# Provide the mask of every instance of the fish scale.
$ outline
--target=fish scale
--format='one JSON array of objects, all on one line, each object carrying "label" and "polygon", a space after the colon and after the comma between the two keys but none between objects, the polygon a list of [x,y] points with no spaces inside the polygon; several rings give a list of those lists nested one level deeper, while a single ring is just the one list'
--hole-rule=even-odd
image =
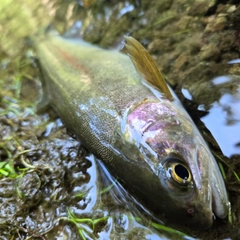
[{"label": "fish scale", "polygon": [[109,171],[138,202],[140,206],[148,210],[155,218],[164,219],[166,223],[198,229],[205,229],[210,227],[213,221],[213,213],[220,218],[226,218],[230,206],[222,177],[214,158],[195,125],[174,94],[166,84],[154,61],[140,43],[130,37],[126,37],[126,42],[125,46],[128,56],[116,51],[102,49],[87,43],[82,40],[65,38],[49,32],[41,36],[35,35],[33,39],[42,72],[43,102],[48,102],[56,111],[65,124],[81,141],[84,145],[104,163]]}]

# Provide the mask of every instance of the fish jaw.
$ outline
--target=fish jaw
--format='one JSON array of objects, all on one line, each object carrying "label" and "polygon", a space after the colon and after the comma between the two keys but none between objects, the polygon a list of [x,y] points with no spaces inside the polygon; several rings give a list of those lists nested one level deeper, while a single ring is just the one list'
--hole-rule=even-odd
[{"label": "fish jaw", "polygon": [[223,219],[227,217],[228,214],[231,207],[231,205],[228,199],[226,190],[224,182],[222,177],[221,174],[219,174],[217,163],[215,161],[211,161],[211,165],[210,168],[212,169],[212,173],[210,176],[211,187],[212,189],[213,195],[212,193],[213,198],[213,202],[212,207],[213,205],[213,211],[216,216]]},{"label": "fish jaw", "polygon": [[[205,142],[199,132],[190,118],[184,110],[179,108],[179,104],[174,104],[170,101],[160,102],[145,99],[144,103],[138,105],[129,113],[127,121],[129,125],[128,134],[138,145],[141,149],[145,149],[146,154],[144,160],[151,169],[151,171],[159,178],[159,188],[160,194],[153,193],[152,198],[159,197],[159,202],[155,201],[148,201],[154,212],[163,212],[166,219],[172,222],[184,221],[190,227],[198,229],[207,229],[212,225],[213,219],[213,212],[219,217],[225,217],[229,206],[225,186],[222,177],[213,157]],[[185,186],[174,183],[171,174],[173,161],[179,162],[189,169],[190,180],[188,186]],[[153,207],[154,204],[159,206]]]}]

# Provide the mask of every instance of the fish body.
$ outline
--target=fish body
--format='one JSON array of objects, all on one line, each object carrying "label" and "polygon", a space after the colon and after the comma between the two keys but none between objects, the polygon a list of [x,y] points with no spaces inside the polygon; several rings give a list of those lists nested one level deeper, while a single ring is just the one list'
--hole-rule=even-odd
[{"label": "fish body", "polygon": [[118,51],[102,49],[80,40],[66,38],[47,33],[41,37],[34,39],[37,54],[40,64],[40,68],[44,78],[42,82],[44,92],[43,101],[47,100],[56,111],[65,124],[81,141],[87,148],[101,160],[113,176],[145,207],[156,217],[163,217],[166,221],[198,229],[205,229],[211,226],[213,219],[213,213],[222,219],[227,216],[229,204],[224,183],[215,160],[195,125],[178,100],[163,81],[159,87],[148,79],[162,78],[153,61],[144,48],[135,39],[127,38],[126,48],[129,56]]}]

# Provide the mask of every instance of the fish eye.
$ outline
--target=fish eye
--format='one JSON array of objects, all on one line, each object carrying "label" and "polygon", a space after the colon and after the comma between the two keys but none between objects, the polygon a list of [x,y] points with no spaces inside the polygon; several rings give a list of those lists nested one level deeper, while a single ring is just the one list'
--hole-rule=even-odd
[{"label": "fish eye", "polygon": [[177,162],[170,164],[171,174],[171,175],[173,179],[176,182],[181,185],[188,185],[191,181],[192,179],[191,174],[187,166],[186,167],[183,163]]}]

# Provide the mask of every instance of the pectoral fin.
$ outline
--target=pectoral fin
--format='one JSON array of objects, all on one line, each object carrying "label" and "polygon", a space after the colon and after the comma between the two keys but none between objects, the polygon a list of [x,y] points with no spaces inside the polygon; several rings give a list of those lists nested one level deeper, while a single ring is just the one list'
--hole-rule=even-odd
[{"label": "pectoral fin", "polygon": [[159,70],[155,62],[148,52],[147,51],[138,41],[131,37],[125,37],[126,42],[125,46],[126,50],[132,61],[136,69],[144,78],[146,80],[150,83],[158,88],[169,100],[170,100],[174,99],[167,85],[163,76]]}]

